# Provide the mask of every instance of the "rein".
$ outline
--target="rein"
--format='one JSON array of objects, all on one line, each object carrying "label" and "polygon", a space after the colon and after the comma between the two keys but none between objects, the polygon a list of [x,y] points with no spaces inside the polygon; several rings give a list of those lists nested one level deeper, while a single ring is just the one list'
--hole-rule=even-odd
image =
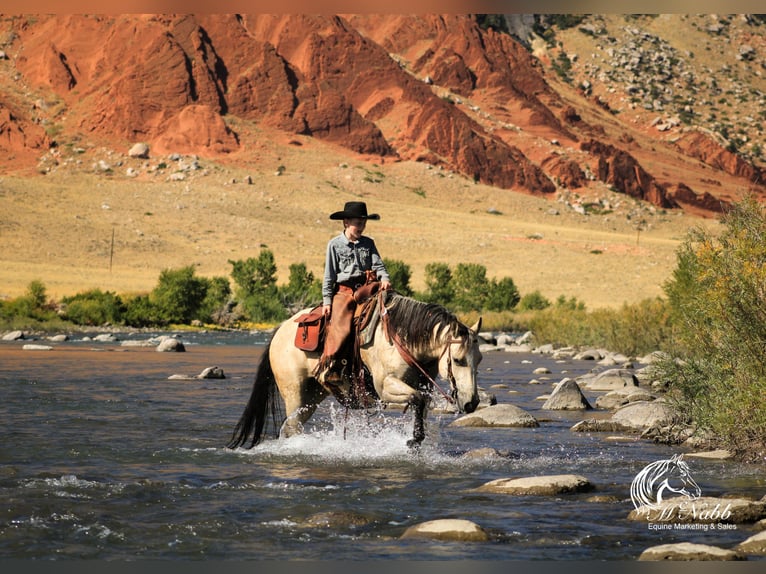
[{"label": "rein", "polygon": [[[455,400],[444,391],[422,366],[407,348],[405,347],[397,333],[391,329],[388,317],[388,312],[383,302],[383,297],[379,296],[380,312],[383,321],[385,333],[388,340],[393,343],[407,364],[419,370],[420,372],[434,388],[436,388],[449,403],[455,404]],[[448,355],[448,379],[451,385],[455,387],[456,383],[452,369],[451,345],[455,343],[462,343],[461,339],[450,339],[446,343],[437,361],[441,360],[446,352]]]}]

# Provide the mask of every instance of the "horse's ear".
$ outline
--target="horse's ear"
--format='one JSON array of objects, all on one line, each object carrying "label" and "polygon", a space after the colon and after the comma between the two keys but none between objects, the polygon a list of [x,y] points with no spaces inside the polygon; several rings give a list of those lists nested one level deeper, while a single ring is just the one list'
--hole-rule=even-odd
[{"label": "horse's ear", "polygon": [[482,322],[482,317],[480,317],[477,321],[470,329],[472,332],[478,334],[481,328]]}]

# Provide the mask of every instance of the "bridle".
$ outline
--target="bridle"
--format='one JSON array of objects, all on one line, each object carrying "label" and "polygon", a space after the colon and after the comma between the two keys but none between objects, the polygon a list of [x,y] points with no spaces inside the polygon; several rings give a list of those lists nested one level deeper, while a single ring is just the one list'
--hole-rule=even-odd
[{"label": "bridle", "polygon": [[[380,301],[380,313],[383,321],[384,331],[389,342],[393,343],[406,363],[420,372],[430,385],[439,391],[440,393],[449,403],[456,404],[455,399],[441,388],[435,380],[423,367],[406,347],[397,333],[391,329],[387,311],[381,296]],[[443,349],[438,358],[437,363],[441,361],[446,353],[448,358],[447,365],[447,378],[452,389],[456,389],[457,385],[452,366],[452,362],[451,346],[454,344],[464,344],[462,339],[453,338],[446,341]]]}]

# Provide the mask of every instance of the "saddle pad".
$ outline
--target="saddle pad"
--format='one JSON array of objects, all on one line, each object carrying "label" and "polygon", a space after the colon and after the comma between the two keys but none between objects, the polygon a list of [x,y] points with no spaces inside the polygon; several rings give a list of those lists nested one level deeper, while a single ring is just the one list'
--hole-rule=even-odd
[{"label": "saddle pad", "polygon": [[325,324],[325,317],[322,313],[320,306],[308,313],[298,316],[295,320],[298,324],[294,342],[296,347],[305,351],[317,351],[321,345],[323,337]]}]

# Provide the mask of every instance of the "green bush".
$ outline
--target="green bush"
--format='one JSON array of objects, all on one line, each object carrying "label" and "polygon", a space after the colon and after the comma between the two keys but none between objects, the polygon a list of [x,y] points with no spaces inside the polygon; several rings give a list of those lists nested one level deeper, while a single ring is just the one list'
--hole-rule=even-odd
[{"label": "green bush", "polygon": [[541,310],[551,306],[551,302],[541,294],[539,290],[534,291],[524,295],[520,300],[517,307],[519,311]]},{"label": "green bush", "polygon": [[160,324],[188,324],[198,316],[199,311],[206,296],[209,283],[206,279],[195,276],[195,269],[191,265],[177,269],[167,269],[162,271],[159,278],[158,284],[150,294],[150,299],[157,311]]},{"label": "green bush", "polygon": [[766,394],[766,251],[766,208],[751,196],[734,205],[723,217],[724,229],[718,238],[701,228],[690,231],[678,252],[678,264],[671,278],[664,287],[671,309],[677,356],[683,360],[663,363],[662,370],[679,405],[695,424],[719,440],[722,445],[746,457],[762,459],[766,452],[766,410],[763,405]]},{"label": "green bush", "polygon": [[94,289],[69,297],[65,297],[61,300],[64,305],[63,318],[79,325],[97,326],[107,324],[120,324],[124,321],[125,305],[120,297],[114,293],[108,291],[104,292],[99,289]]}]

